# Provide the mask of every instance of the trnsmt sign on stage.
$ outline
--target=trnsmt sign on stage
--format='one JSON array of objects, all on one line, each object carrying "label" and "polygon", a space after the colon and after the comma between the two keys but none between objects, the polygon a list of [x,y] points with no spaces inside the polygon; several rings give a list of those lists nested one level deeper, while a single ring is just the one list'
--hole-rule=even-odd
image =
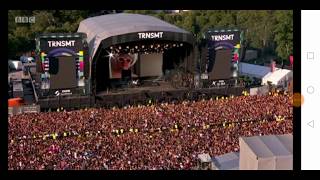
[{"label": "trnsmt sign on stage", "polygon": [[163,32],[148,32],[144,33],[138,33],[139,39],[149,39],[158,38],[162,38],[163,34]]}]

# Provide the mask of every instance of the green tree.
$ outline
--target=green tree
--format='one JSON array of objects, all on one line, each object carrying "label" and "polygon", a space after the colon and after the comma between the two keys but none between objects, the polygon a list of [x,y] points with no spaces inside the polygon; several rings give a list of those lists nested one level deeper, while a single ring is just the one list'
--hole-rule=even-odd
[{"label": "green tree", "polygon": [[[275,54],[284,60],[293,52],[293,11],[259,10],[197,10],[178,13],[168,13],[164,10],[160,11],[148,10],[127,10],[126,13],[133,13],[144,14],[154,16],[191,32],[196,36],[198,41],[201,38],[203,33],[212,28],[231,28],[235,27],[243,29],[245,34],[245,38],[249,44],[249,47],[261,49],[263,54]],[[16,53],[29,48],[30,40],[33,40],[38,33],[63,32],[76,32],[81,20],[93,15],[101,14],[101,11],[75,10],[36,10],[32,11],[28,10],[10,10],[8,14],[8,47],[9,57],[14,56]],[[36,16],[36,24],[19,24],[15,23],[15,16]]]},{"label": "green tree", "polygon": [[275,34],[275,41],[277,45],[276,50],[277,53],[279,57],[283,59],[288,60],[289,55],[293,53],[293,11],[277,11],[275,15],[276,19]]}]

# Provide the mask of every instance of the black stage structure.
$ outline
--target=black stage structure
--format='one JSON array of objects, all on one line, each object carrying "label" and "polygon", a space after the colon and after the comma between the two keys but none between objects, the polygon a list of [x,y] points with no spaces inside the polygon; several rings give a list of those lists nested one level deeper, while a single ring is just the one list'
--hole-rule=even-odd
[{"label": "black stage structure", "polygon": [[173,69],[173,63],[180,64],[183,62],[185,71],[192,71],[192,66],[193,60],[192,55],[194,43],[194,38],[192,34],[184,30],[166,22],[151,16],[136,14],[119,13],[121,14],[115,14],[99,16],[87,19],[81,22],[79,26],[78,32],[86,33],[88,35],[87,40],[90,49],[91,65],[92,93],[95,94],[100,91],[105,89],[105,84],[111,77],[108,71],[106,75],[100,72],[106,72],[110,60],[108,56],[110,54],[132,54],[163,53],[163,71],[166,69]]},{"label": "black stage structure", "polygon": [[[76,108],[81,108],[91,106],[104,107],[123,106],[131,104],[144,104],[150,101],[156,102],[181,101],[185,99],[194,100],[201,98],[209,99],[218,96],[240,95],[244,89],[243,87],[205,88],[197,88],[191,84],[185,85],[186,80],[185,77],[189,77],[193,78],[196,72],[196,62],[197,56],[194,50],[195,44],[195,40],[194,35],[187,31],[154,17],[150,16],[137,14],[119,13],[88,18],[80,22],[78,33],[83,33],[87,35],[87,42],[89,49],[89,66],[88,79],[90,83],[90,95],[86,96],[68,96],[56,98],[49,98],[40,100],[40,105],[43,109],[64,107],[65,109]],[[131,85],[133,81],[138,81],[142,83],[138,85]],[[158,67],[153,65],[158,63]]]}]

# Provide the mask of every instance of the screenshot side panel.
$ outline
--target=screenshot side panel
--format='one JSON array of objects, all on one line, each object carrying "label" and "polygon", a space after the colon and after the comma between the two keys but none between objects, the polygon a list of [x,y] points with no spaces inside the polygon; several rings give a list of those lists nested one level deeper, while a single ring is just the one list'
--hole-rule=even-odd
[{"label": "screenshot side panel", "polygon": [[320,151],[320,143],[319,139],[320,135],[320,121],[319,116],[317,113],[319,109],[320,103],[319,104],[320,92],[319,69],[320,63],[320,47],[318,43],[320,42],[320,37],[317,35],[320,31],[320,25],[318,20],[320,19],[320,10],[302,10],[301,15],[301,44],[301,62],[301,92],[304,98],[304,101],[301,107],[301,142],[301,159],[301,166],[302,170],[320,170],[320,163],[319,165],[320,157],[319,153]]}]

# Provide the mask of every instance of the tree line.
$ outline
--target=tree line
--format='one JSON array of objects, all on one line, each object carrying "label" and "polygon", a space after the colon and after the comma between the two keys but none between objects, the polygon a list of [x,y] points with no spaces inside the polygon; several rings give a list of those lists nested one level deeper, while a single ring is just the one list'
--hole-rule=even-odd
[{"label": "tree line", "polygon": [[[199,42],[204,33],[209,29],[216,28],[221,28],[225,29],[232,28],[239,28],[243,30],[247,48],[258,49],[262,56],[267,55],[272,55],[277,57],[282,60],[288,60],[289,55],[293,53],[293,10],[199,10],[185,11],[178,13],[169,13],[165,11],[143,10],[127,10],[123,12],[144,14],[154,16],[184,29],[194,34],[194,35]],[[79,10],[32,10],[12,10],[8,12],[8,48],[9,58],[16,57],[20,53],[34,49],[34,39],[36,35],[40,33],[61,32],[76,32],[79,25],[80,21],[89,17],[104,14],[122,12],[120,11],[101,11]],[[21,16],[35,16],[35,23],[16,23],[15,18]]]}]

